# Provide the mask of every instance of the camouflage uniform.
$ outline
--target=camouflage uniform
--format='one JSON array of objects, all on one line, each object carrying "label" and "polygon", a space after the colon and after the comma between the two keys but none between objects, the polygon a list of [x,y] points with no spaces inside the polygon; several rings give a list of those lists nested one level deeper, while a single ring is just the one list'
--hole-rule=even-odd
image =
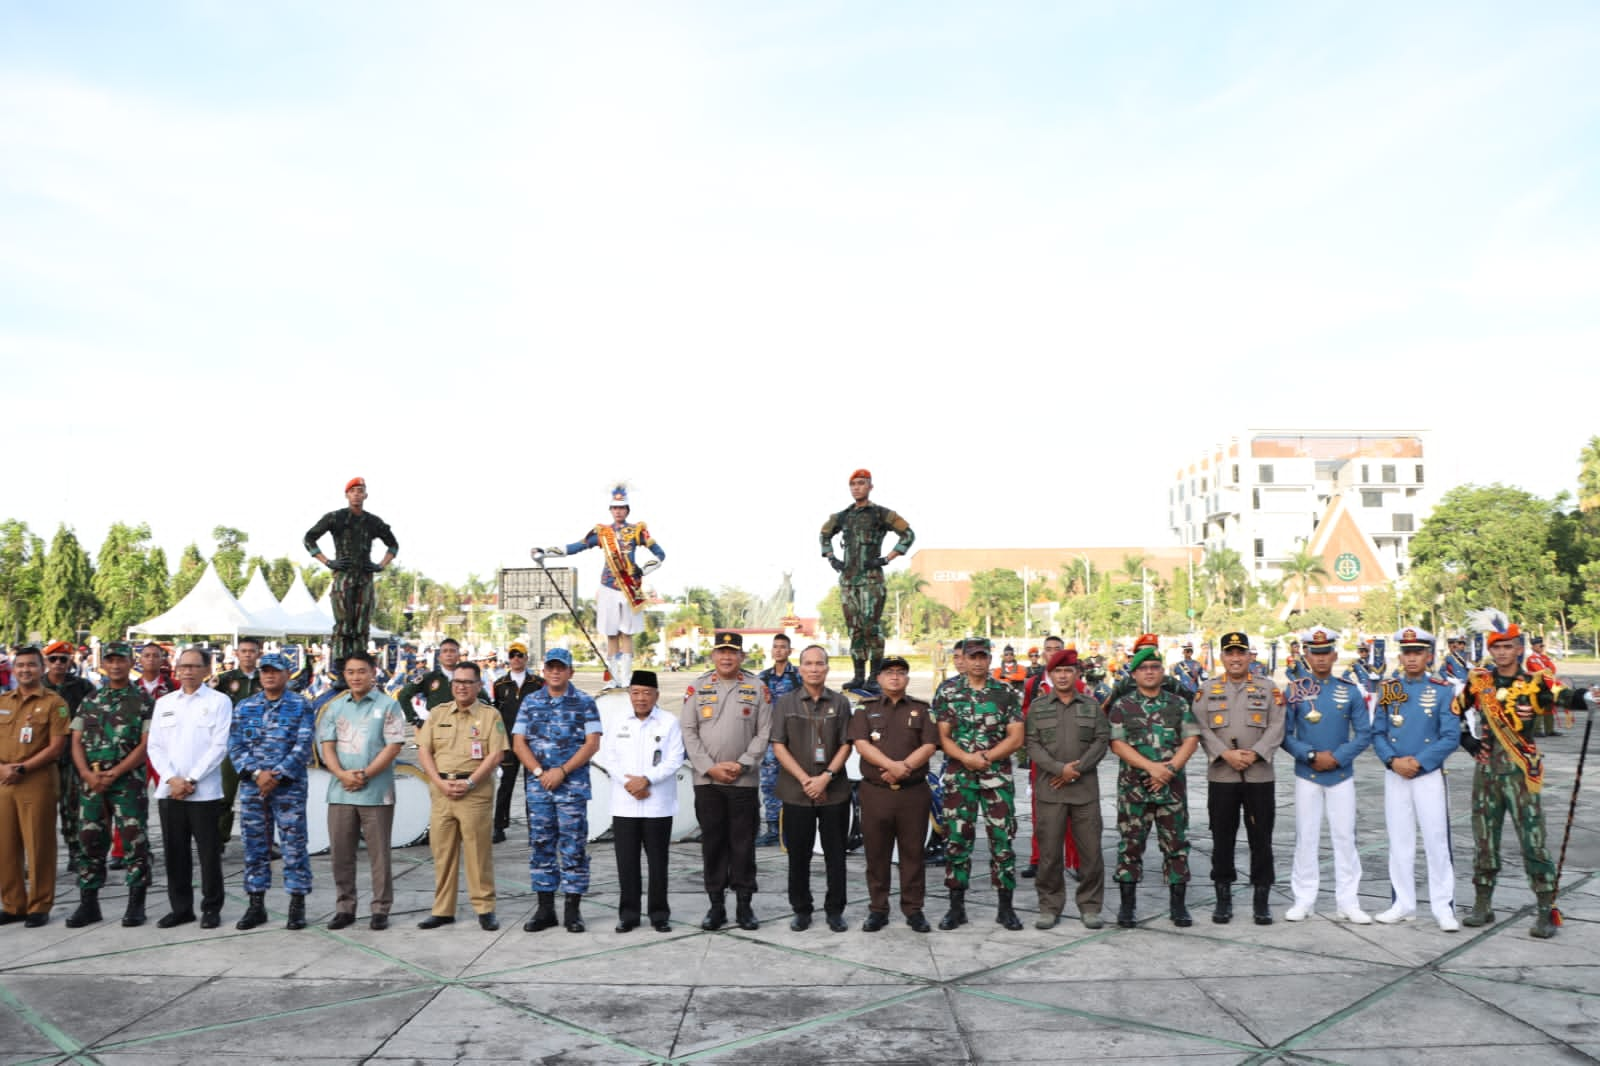
[{"label": "camouflage uniform", "polygon": [[[1154,787],[1143,771],[1124,761],[1119,772],[1117,798],[1119,842],[1115,882],[1136,883],[1141,880],[1144,850],[1152,823],[1156,830],[1167,884],[1182,885],[1190,881],[1186,774],[1181,768],[1167,786]],[[1173,758],[1186,738],[1199,736],[1198,726],[1185,700],[1164,690],[1153,699],[1134,692],[1111,701],[1108,712],[1112,740],[1125,742],[1146,758],[1163,763]]]},{"label": "camouflage uniform", "polygon": [[[219,823],[219,840],[225,844],[232,840],[239,777],[230,758],[225,758],[222,764],[223,810]],[[259,673],[251,676],[236,668],[223,673],[216,678],[214,687],[229,697],[236,709],[242,700],[260,691]]]},{"label": "camouflage uniform", "polygon": [[[541,777],[528,777],[526,788],[527,815],[529,828],[531,888],[536,892],[560,892],[567,895],[588,893],[589,871],[587,807],[591,796],[590,769],[587,762],[564,777],[553,792],[546,788]],[[524,698],[511,733],[523,736],[540,767],[549,772],[566,763],[582,748],[588,735],[602,733],[597,705],[592,697],[569,685],[561,697],[552,697],[546,687]]]},{"label": "camouflage uniform", "polygon": [[[781,804],[776,793],[779,765],[770,742],[760,768],[760,789],[763,821],[769,827],[777,827],[780,818]],[[775,707],[782,696],[799,688],[801,683],[797,666],[791,661],[783,673],[778,674],[771,668],[761,671],[758,676],[767,689],[771,703]]]},{"label": "camouflage uniform", "polygon": [[[284,858],[283,884],[290,895],[306,895],[312,890],[306,831],[308,764],[315,737],[315,711],[303,696],[286,690],[276,702],[261,692],[238,703],[231,721],[228,754],[239,774],[240,819],[244,844],[245,890],[250,893],[264,893],[271,885],[270,849],[276,824]],[[276,775],[279,783],[263,798],[254,776],[263,769]]]},{"label": "camouflage uniform", "polygon": [[852,505],[830,516],[821,527],[820,540],[823,557],[833,558],[833,538],[840,535],[844,567],[839,578],[842,610],[851,638],[851,655],[859,670],[863,662],[882,659],[885,639],[881,621],[886,599],[885,581],[882,568],[875,563],[882,554],[882,540],[892,532],[899,537],[892,550],[904,555],[914,543],[915,535],[905,520],[892,510],[870,502],[863,506]]},{"label": "camouflage uniform", "polygon": [[336,623],[331,640],[331,658],[336,669],[354,651],[365,650],[369,641],[371,618],[375,603],[374,576],[364,568],[370,562],[373,540],[381,540],[391,553],[398,554],[398,542],[387,523],[368,511],[356,512],[347,507],[326,513],[304,536],[303,546],[314,558],[320,551],[317,541],[325,534],[332,533],[334,541],[334,557],[348,564],[348,569],[334,571],[330,597]]},{"label": "camouflage uniform", "polygon": [[[968,886],[978,820],[985,822],[991,851],[991,881],[997,889],[1015,889],[1015,859],[1013,840],[1016,831],[1015,793],[1010,756],[980,771],[971,770],[950,759],[945,763],[943,796],[948,860],[946,887],[963,892]],[[964,751],[975,752],[991,749],[1006,739],[1008,725],[1021,723],[1020,698],[1013,687],[989,677],[981,689],[973,689],[965,676],[938,688],[931,708],[937,723],[949,726],[951,739]]]},{"label": "camouflage uniform", "polygon": [[450,676],[438,666],[424,673],[417,673],[410,677],[394,697],[407,721],[415,724],[419,719],[411,702],[419,693],[423,695],[426,708],[431,713],[434,708],[453,701]]},{"label": "camouflage uniform", "polygon": [[[79,858],[76,868],[80,890],[100,890],[106,881],[106,857],[113,830],[120,832],[128,862],[125,879],[128,888],[147,887],[152,877],[147,834],[148,818],[148,794],[145,763],[140,763],[118,778],[104,793],[81,792],[79,804]],[[131,682],[122,688],[105,687],[84,701],[69,728],[80,733],[84,757],[91,770],[110,769],[134,751],[148,733],[154,704]]]},{"label": "camouflage uniform", "polygon": [[[81,782],[74,765],[69,745],[58,761],[57,769],[59,784],[57,801],[61,832],[68,851],[68,870],[78,870],[80,863],[80,849],[81,827],[80,822]],[[46,677],[42,682],[43,687],[60,695],[67,703],[70,717],[76,714],[83,702],[97,691],[95,685],[76,674],[68,674],[59,686],[51,684]]]}]

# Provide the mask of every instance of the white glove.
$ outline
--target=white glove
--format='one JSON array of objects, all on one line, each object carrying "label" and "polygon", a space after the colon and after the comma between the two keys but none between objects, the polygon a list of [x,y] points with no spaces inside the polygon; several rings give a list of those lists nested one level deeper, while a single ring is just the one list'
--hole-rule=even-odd
[{"label": "white glove", "polygon": [[546,555],[554,557],[565,557],[566,551],[563,546],[550,546],[552,547],[538,548],[533,549],[533,553],[536,558],[540,555]]},{"label": "white glove", "polygon": [[640,567],[640,577],[648,575],[660,567],[662,560],[652,557]]}]

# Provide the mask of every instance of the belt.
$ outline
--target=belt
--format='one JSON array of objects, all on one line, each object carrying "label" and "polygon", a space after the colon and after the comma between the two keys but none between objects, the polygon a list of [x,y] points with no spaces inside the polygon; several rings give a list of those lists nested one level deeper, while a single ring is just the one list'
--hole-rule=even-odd
[{"label": "belt", "polygon": [[451,781],[456,780],[466,780],[471,778],[471,772],[464,772],[462,773],[440,773],[438,776],[443,780]]},{"label": "belt", "polygon": [[97,772],[106,771],[112,769],[116,764],[115,762],[99,761],[90,761],[88,764],[91,770]]},{"label": "belt", "polygon": [[903,788],[926,782],[927,778],[925,774],[915,778],[896,783],[889,783],[880,779],[862,778],[865,783],[880,788],[897,791]]}]

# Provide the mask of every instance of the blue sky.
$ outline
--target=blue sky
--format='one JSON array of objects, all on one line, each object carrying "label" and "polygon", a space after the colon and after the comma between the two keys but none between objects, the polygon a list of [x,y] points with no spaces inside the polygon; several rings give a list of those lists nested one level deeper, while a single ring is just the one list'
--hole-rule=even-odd
[{"label": "blue sky", "polygon": [[879,499],[908,515],[923,546],[1166,543],[1165,490],[1175,466],[1247,425],[1434,429],[1444,481],[1504,481],[1547,495],[1575,486],[1577,451],[1600,422],[1575,413],[1594,390],[1600,333],[1600,10],[1589,4],[885,4],[139,4],[0,3],[0,346],[14,434],[42,471],[14,479],[5,511],[48,535],[63,520],[95,543],[111,520],[148,521],[171,554],[220,523],[245,528],[262,554],[298,553],[299,535],[358,472],[402,540],[403,562],[449,581],[523,562],[530,544],[570,539],[602,515],[608,482],[623,476],[670,555],[659,586],[740,584],[763,594],[790,568],[804,602],[828,588],[814,533],[857,465],[875,470]]}]

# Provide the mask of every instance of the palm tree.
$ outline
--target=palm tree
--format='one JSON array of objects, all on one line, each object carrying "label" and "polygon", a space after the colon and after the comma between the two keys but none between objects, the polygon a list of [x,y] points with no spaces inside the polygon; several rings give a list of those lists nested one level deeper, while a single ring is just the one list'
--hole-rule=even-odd
[{"label": "palm tree", "polygon": [[1237,551],[1225,548],[1206,551],[1201,568],[1206,584],[1217,602],[1227,603],[1237,594],[1240,607],[1243,602],[1243,591],[1249,581],[1249,576]]},{"label": "palm tree", "polygon": [[1130,553],[1123,556],[1122,569],[1131,582],[1141,582],[1149,558],[1141,553]]},{"label": "palm tree", "polygon": [[1593,436],[1581,450],[1579,458],[1580,466],[1579,484],[1580,490],[1580,508],[1585,511],[1600,509],[1600,436]]},{"label": "palm tree", "polygon": [[1305,598],[1312,580],[1326,580],[1330,575],[1321,559],[1303,543],[1281,565],[1283,591],[1288,599],[1298,598],[1300,610],[1305,610]]}]

